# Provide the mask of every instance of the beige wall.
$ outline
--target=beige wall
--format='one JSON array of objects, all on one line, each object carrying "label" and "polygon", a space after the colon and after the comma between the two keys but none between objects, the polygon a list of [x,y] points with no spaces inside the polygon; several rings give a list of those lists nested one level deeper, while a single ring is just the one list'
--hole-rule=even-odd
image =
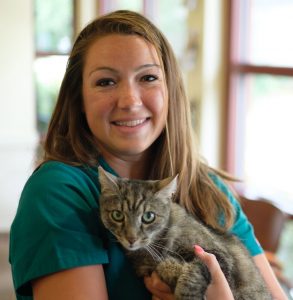
[{"label": "beige wall", "polygon": [[35,106],[32,71],[33,53],[32,0],[0,0],[0,38],[1,42],[0,69],[0,88],[1,92],[0,99],[0,231],[6,231],[9,227],[16,210],[20,193],[27,178],[32,170],[34,153],[37,137],[35,126]]},{"label": "beige wall", "polygon": [[76,0],[76,9],[77,13],[76,28],[76,32],[78,33],[92,20],[97,16],[98,12],[98,5],[96,0]]}]

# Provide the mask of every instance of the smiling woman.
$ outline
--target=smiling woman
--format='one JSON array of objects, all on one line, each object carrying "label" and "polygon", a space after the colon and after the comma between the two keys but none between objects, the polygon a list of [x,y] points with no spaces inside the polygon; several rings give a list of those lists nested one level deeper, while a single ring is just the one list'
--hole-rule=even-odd
[{"label": "smiling woman", "polygon": [[[26,183],[21,196],[17,213],[11,228],[10,253],[14,283],[18,299],[80,299],[150,299],[154,296],[163,300],[174,299],[173,291],[161,281],[144,280],[136,276],[124,252],[108,230],[103,226],[99,217],[101,188],[98,169],[99,165],[114,175],[135,179],[159,180],[178,174],[178,187],[173,199],[196,218],[219,231],[230,231],[242,241],[254,259],[275,297],[284,300],[279,286],[271,271],[260,246],[254,236],[252,228],[237,201],[223,181],[230,178],[220,171],[210,168],[201,158],[194,143],[189,108],[180,71],[173,52],[166,38],[150,21],[141,15],[130,11],[117,11],[94,20],[83,29],[73,46],[45,142],[45,154],[42,162]],[[215,291],[222,290],[223,285],[214,285],[214,277],[209,287]],[[153,216],[145,215],[143,220],[147,221]],[[115,213],[114,219],[122,217]],[[223,275],[218,264],[218,273]]]},{"label": "smiling woman", "polygon": [[[164,73],[154,46],[137,36],[126,36],[114,34],[98,39],[89,49],[83,72],[83,83],[84,109],[88,125],[96,139],[99,151],[107,161],[112,161],[114,157],[123,160],[138,160],[149,155],[151,146],[161,133],[166,123],[168,104],[167,91]],[[121,176],[130,177],[125,167],[114,166]]]}]

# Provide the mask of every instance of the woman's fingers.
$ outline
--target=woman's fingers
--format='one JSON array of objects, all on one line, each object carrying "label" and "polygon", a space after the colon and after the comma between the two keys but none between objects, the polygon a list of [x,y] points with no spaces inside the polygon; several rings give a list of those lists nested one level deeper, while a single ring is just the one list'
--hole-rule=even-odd
[{"label": "woman's fingers", "polygon": [[234,300],[234,298],[228,283],[215,256],[215,255],[205,252],[200,246],[196,245],[194,247],[195,253],[205,264],[209,270],[211,275],[211,282],[206,292],[206,299],[209,300],[219,299],[226,300]]},{"label": "woman's fingers", "polygon": [[145,284],[147,287],[148,288],[157,290],[163,292],[170,292],[170,289],[168,285],[162,281],[156,272],[153,272],[150,277],[145,277],[144,280]]},{"label": "woman's fingers", "polygon": [[216,258],[213,254],[205,252],[200,246],[196,245],[194,246],[195,252],[195,253],[205,264],[208,268],[211,274],[212,278],[217,280],[219,275],[220,277],[224,276],[224,275]]},{"label": "woman's fingers", "polygon": [[147,288],[152,294],[153,295],[152,300],[174,300],[174,297],[168,285],[161,280],[156,272],[153,272],[150,277],[145,277],[144,280],[145,285]]}]

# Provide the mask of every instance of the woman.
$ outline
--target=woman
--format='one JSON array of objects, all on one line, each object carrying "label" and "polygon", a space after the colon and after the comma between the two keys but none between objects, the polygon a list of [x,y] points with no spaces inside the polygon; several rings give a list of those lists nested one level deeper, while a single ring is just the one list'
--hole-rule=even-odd
[{"label": "woman", "polygon": [[240,238],[253,256],[256,263],[275,298],[285,299],[260,246],[255,239],[252,229],[236,200],[220,178],[220,173],[211,169],[200,159],[193,141],[189,112],[189,104],[186,98],[180,73],[170,45],[156,27],[141,15],[127,11],[118,11],[101,17],[90,24],[80,33],[73,47],[46,138],[44,161],[29,179],[23,191],[17,213],[11,229],[11,250],[10,255],[15,287],[18,295],[33,295],[35,299],[151,299],[150,291],[155,299],[173,299],[171,292],[154,274],[144,281],[136,277],[121,249],[102,227],[98,218],[99,189],[97,167],[100,163],[105,169],[119,176],[137,179],[161,179],[179,173],[178,202],[208,225],[221,230],[230,230]]}]

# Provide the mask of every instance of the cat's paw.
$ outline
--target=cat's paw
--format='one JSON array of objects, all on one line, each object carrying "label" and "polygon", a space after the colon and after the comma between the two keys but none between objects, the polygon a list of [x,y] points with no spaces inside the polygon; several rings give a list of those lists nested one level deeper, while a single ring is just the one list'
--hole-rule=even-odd
[{"label": "cat's paw", "polygon": [[159,263],[156,269],[157,272],[163,281],[169,285],[172,291],[174,291],[176,286],[177,281],[180,276],[181,275],[184,262],[180,262],[177,260],[173,258],[166,258],[165,260]]}]

